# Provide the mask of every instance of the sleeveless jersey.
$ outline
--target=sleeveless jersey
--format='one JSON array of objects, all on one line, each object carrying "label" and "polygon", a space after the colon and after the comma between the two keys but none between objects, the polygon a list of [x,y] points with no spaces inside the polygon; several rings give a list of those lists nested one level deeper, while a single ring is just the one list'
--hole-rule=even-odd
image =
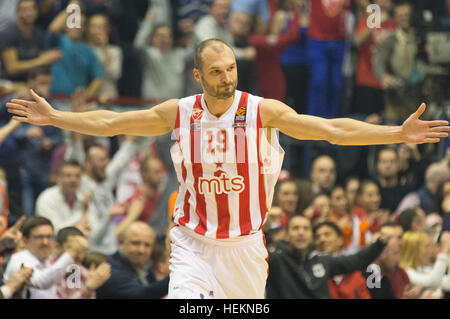
[{"label": "sleeveless jersey", "polygon": [[259,102],[263,99],[244,92],[236,91],[233,105],[219,118],[213,116],[208,110],[202,94],[180,99],[173,136],[176,141],[170,150],[179,185],[179,190],[173,214],[175,224],[186,227],[204,236],[221,239],[246,235],[259,231],[264,223],[266,214],[272,203],[274,187],[279,175],[285,151],[279,146],[277,129],[263,129],[259,109]]}]

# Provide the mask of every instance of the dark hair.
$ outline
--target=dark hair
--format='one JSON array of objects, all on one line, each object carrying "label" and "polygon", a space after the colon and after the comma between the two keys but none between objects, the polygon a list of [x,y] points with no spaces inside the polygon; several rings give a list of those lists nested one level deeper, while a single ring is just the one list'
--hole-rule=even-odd
[{"label": "dark hair", "polygon": [[89,269],[90,268],[92,264],[96,266],[97,267],[104,262],[107,262],[108,256],[98,252],[87,252],[87,253],[83,261],[83,265],[87,268]]},{"label": "dark hair", "polygon": [[77,228],[73,226],[69,226],[71,227],[66,227],[58,231],[57,235],[56,236],[56,242],[61,245],[63,245],[67,240],[69,236],[83,236],[84,238],[84,234]]},{"label": "dark hair", "polygon": [[321,227],[327,226],[333,229],[335,232],[339,237],[343,237],[343,234],[341,230],[334,222],[327,220],[317,223],[313,228],[313,233],[314,237],[316,233]]},{"label": "dark hair", "polygon": [[394,147],[384,146],[386,147],[382,147],[376,151],[375,160],[375,162],[376,166],[379,161],[380,154],[384,151],[391,151],[395,154],[397,159],[398,159],[398,154],[395,148]]},{"label": "dark hair", "polygon": [[52,75],[51,70],[49,66],[40,66],[32,68],[30,71],[29,71],[27,76],[27,80],[32,80],[36,79],[39,75]]},{"label": "dark hair", "polygon": [[401,225],[401,226],[405,232],[411,230],[411,227],[415,217],[417,216],[417,212],[416,208],[411,208],[404,210],[398,217],[398,224]]},{"label": "dark hair", "polygon": [[80,163],[76,160],[70,159],[72,160],[66,160],[60,165],[59,172],[61,173],[63,168],[67,166],[72,166],[79,167],[80,169],[82,168]]},{"label": "dark hair", "polygon": [[170,26],[166,23],[160,22],[161,23],[157,23],[153,28],[149,38],[151,42],[153,39],[157,31],[161,28],[168,28],[172,35],[172,30]]},{"label": "dark hair", "polygon": [[448,212],[443,211],[442,207],[442,203],[444,199],[444,188],[445,184],[450,182],[450,179],[444,179],[439,185],[435,196],[434,211],[438,213],[442,218],[446,212],[447,213]]},{"label": "dark hair", "polygon": [[232,50],[230,46],[225,42],[219,39],[213,38],[202,41],[198,44],[195,50],[194,61],[194,68],[200,70],[202,66],[203,63],[202,58],[202,54],[204,49],[215,44],[221,44],[225,46],[230,48]]},{"label": "dark hair", "polygon": [[29,238],[31,232],[34,228],[45,225],[49,225],[53,230],[54,228],[50,220],[44,217],[36,216],[27,219],[24,223],[21,228],[21,231],[24,238]]},{"label": "dark hair", "polygon": [[38,9],[38,5],[36,0],[20,0],[17,2],[16,11],[18,10],[20,5],[24,2],[26,2],[30,1],[34,3],[36,7],[36,9]]},{"label": "dark hair", "polygon": [[303,215],[299,214],[295,214],[291,216],[290,216],[286,224],[286,230],[288,230],[291,222],[293,219],[298,217],[303,218],[309,221],[309,222],[312,228],[312,225],[311,220],[307,217]]},{"label": "dark hair", "polygon": [[153,267],[156,267],[158,263],[166,261],[168,257],[167,252],[166,241],[164,237],[157,237],[155,241],[152,252],[151,257],[150,256],[152,263]]}]

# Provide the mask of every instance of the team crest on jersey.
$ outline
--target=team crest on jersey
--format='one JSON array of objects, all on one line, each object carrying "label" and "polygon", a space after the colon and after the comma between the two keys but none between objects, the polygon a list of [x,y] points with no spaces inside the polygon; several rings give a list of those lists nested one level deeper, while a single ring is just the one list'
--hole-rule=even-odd
[{"label": "team crest on jersey", "polygon": [[194,109],[192,113],[192,116],[194,120],[199,120],[201,118],[203,111],[202,109]]}]

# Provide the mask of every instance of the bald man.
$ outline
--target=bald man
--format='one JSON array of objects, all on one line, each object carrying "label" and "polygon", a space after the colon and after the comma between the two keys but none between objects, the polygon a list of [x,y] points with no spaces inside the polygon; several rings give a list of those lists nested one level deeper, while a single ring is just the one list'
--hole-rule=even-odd
[{"label": "bald man", "polygon": [[333,144],[346,145],[364,145],[406,143],[436,143],[447,136],[450,129],[447,121],[423,121],[419,119],[427,107],[424,103],[400,126],[375,125],[347,118],[329,119],[300,114],[280,101],[259,97],[237,90],[237,62],[232,49],[225,42],[215,39],[202,41],[196,48],[193,73],[195,80],[202,85],[203,93],[180,99],[171,99],[148,109],[120,113],[104,110],[85,112],[65,112],[55,109],[44,99],[31,90],[34,101],[13,99],[7,106],[14,119],[39,125],[51,125],[89,135],[112,136],[122,134],[141,136],[156,136],[174,131],[173,135],[177,142],[172,145],[171,153],[179,184],[179,191],[173,215],[176,226],[171,229],[172,249],[171,253],[169,298],[264,298],[268,269],[266,258],[268,253],[264,245],[262,226],[272,201],[275,184],[281,169],[284,153],[278,142],[278,130],[296,139],[313,140],[325,140]]},{"label": "bald man", "polygon": [[155,240],[155,234],[151,227],[145,222],[137,221],[130,224],[124,231],[121,240],[119,251],[108,257],[108,262],[111,266],[111,277],[102,287],[97,290],[97,299],[122,299],[126,298],[139,299],[159,299],[167,295],[168,291],[169,277],[157,282],[153,272],[150,266],[150,258]]},{"label": "bald man", "polygon": [[329,156],[325,155],[321,155],[314,160],[311,167],[310,178],[312,182],[313,193],[318,194],[323,191],[330,191],[333,186],[334,186],[336,178],[336,168],[335,161]]}]

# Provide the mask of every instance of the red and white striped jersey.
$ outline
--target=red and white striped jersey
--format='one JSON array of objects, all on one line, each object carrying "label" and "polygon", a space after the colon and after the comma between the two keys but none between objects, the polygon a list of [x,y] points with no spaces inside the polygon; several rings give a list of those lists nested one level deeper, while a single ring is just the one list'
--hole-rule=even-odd
[{"label": "red and white striped jersey", "polygon": [[170,150],[179,183],[179,191],[174,210],[174,223],[186,227],[198,233],[213,238],[229,238],[250,234],[261,229],[273,198],[274,187],[280,173],[284,152],[278,142],[278,131],[274,129],[263,129],[259,109],[259,102],[263,99],[237,90],[233,104],[220,118],[213,116],[208,110],[202,94],[180,99],[174,131],[176,141]]}]

